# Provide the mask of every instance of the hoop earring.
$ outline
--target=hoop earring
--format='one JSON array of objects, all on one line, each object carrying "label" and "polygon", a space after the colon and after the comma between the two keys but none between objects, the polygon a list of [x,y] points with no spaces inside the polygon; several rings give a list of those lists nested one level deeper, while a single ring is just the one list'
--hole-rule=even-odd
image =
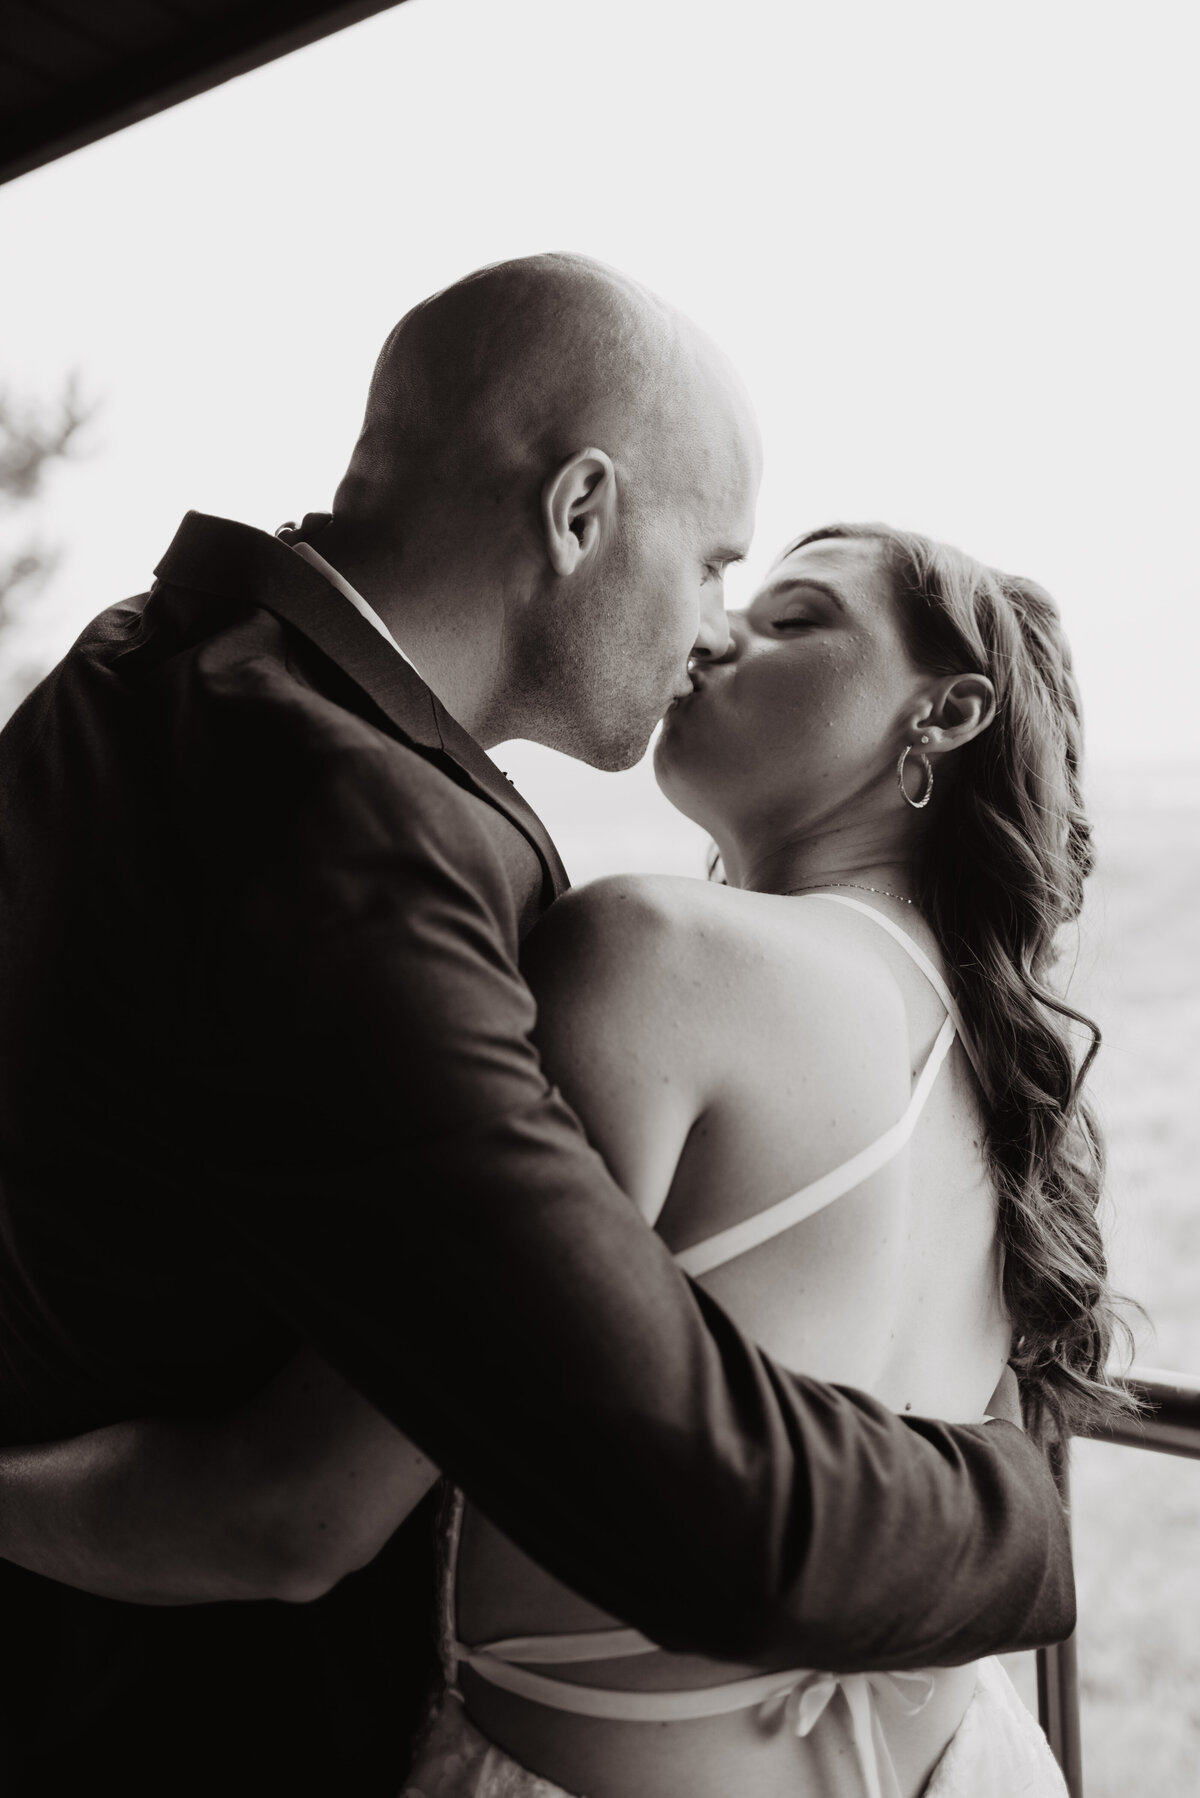
[{"label": "hoop earring", "polygon": [[924,767],[924,783],[921,797],[914,799],[909,796],[904,783],[904,773],[906,761],[912,749],[913,745],[906,745],[899,758],[897,769],[898,783],[902,794],[908,805],[914,809],[922,809],[929,803],[932,793],[934,780],[933,769],[929,758],[918,752],[917,759]]}]

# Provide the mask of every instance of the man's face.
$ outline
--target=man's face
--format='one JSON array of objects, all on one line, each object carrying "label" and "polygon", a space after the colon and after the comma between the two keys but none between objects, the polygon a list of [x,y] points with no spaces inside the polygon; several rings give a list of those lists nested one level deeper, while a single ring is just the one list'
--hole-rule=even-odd
[{"label": "man's face", "polygon": [[558,745],[596,767],[613,770],[631,767],[643,756],[654,728],[674,701],[693,692],[687,666],[693,654],[723,655],[728,642],[723,583],[726,567],[746,556],[751,542],[761,467],[757,426],[741,394],[717,393],[703,421],[703,438],[682,447],[691,467],[670,466],[670,445],[663,446],[664,465],[646,467],[643,492],[623,496],[620,533],[595,575],[586,618],[576,613],[571,658],[570,741]]}]

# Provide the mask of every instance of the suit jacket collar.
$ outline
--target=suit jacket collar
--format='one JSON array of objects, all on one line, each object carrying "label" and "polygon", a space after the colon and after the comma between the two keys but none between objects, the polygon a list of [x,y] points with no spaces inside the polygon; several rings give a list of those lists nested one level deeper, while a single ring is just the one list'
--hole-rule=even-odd
[{"label": "suit jacket collar", "polygon": [[570,884],[561,860],[541,820],[470,734],[452,717],[412,667],[402,659],[323,575],[278,539],[245,524],[189,511],[154,574],[164,582],[227,598],[236,597],[267,609],[310,641],[368,696],[394,727],[408,739],[452,761],[474,791],[506,815],[528,839],[541,860],[550,898],[560,895]]}]

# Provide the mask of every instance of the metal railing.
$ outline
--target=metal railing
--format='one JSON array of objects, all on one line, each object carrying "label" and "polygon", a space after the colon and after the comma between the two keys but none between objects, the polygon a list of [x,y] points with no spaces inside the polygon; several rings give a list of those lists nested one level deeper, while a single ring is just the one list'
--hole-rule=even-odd
[{"label": "metal railing", "polygon": [[[1091,1439],[1200,1460],[1200,1376],[1135,1366],[1121,1380],[1145,1408],[1142,1415],[1095,1433]],[[1075,1638],[1037,1652],[1039,1719],[1061,1768],[1071,1798],[1084,1798],[1080,1729],[1077,1658]],[[1063,1448],[1052,1457],[1052,1466],[1065,1503],[1069,1497],[1068,1454]]]}]

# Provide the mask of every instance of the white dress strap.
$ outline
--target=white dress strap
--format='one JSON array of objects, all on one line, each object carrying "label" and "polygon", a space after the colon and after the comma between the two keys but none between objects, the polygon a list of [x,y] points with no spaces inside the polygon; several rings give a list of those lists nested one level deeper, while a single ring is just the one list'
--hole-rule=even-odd
[{"label": "white dress strap", "polygon": [[871,919],[897,942],[928,980],[953,1020],[957,1033],[982,1089],[986,1094],[987,1086],[981,1064],[956,1002],[942,975],[914,939],[888,916],[871,906],[842,894],[826,893],[808,893],[802,897],[840,905],[853,910]]},{"label": "white dress strap", "polygon": [[810,1217],[863,1182],[897,1156],[912,1136],[939,1070],[956,1035],[953,1018],[946,1017],[902,1117],[889,1130],[850,1159],[787,1198],[674,1255],[675,1262],[687,1274],[695,1278],[734,1259]]},{"label": "white dress strap", "polygon": [[528,1663],[565,1665],[621,1659],[661,1652],[660,1647],[635,1629],[623,1627],[610,1627],[601,1630],[505,1638],[471,1649],[458,1645],[458,1655],[485,1654],[495,1660],[518,1664]]},{"label": "white dress strap", "polygon": [[887,916],[869,905],[840,894],[810,893],[803,898],[824,900],[860,912],[885,930],[905,951],[928,980],[948,1012],[902,1117],[882,1136],[849,1159],[789,1197],[676,1254],[675,1261],[686,1274],[696,1278],[739,1257],[808,1218],[858,1186],[899,1154],[912,1136],[939,1071],[957,1034],[975,1065],[957,1006],[942,975],[913,939]]},{"label": "white dress strap", "polygon": [[[489,1683],[555,1711],[602,1720],[650,1723],[686,1721],[758,1709],[760,1725],[767,1730],[783,1724],[801,1738],[808,1736],[840,1687],[850,1712],[851,1731],[866,1798],[900,1798],[900,1786],[875,1706],[875,1695],[884,1691],[910,1716],[925,1708],[936,1687],[932,1672],[840,1674],[808,1670],[779,1671],[706,1687],[647,1691],[575,1685],[548,1678],[498,1656],[495,1644],[474,1649],[457,1644],[457,1658]],[[537,1660],[548,1661],[547,1646],[570,1638],[541,1638]]]}]

